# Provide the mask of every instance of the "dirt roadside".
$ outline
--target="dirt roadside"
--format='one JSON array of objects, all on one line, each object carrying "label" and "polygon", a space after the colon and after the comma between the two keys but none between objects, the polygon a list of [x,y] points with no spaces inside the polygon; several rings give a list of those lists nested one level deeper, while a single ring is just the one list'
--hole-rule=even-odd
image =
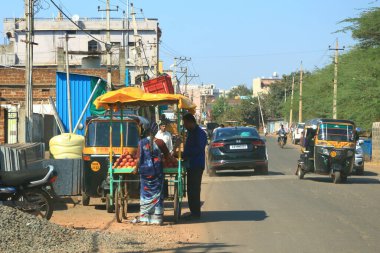
[{"label": "dirt roadside", "polygon": [[[80,202],[80,198],[64,198],[56,206],[53,216],[50,221],[62,226],[79,230],[85,230],[116,234],[115,235],[127,233],[130,237],[134,239],[135,243],[142,247],[144,252],[172,252],[186,247],[186,245],[194,243],[200,236],[196,228],[185,222],[181,222],[175,225],[171,202],[165,202],[165,216],[164,225],[160,226],[136,224],[130,222],[138,215],[139,209],[138,203],[133,203],[129,206],[129,210],[128,220],[118,223],[114,213],[107,213],[105,209],[105,204],[98,199],[91,199],[90,206],[83,206]],[[106,249],[102,249],[98,252],[111,252]],[[187,208],[183,208],[183,212],[187,212]],[[125,252],[122,248],[119,252]]]}]

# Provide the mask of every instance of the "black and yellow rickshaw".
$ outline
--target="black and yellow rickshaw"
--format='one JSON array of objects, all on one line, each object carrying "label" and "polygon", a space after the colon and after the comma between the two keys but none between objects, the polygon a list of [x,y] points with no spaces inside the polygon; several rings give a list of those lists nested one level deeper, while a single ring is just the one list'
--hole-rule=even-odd
[{"label": "black and yellow rickshaw", "polygon": [[[83,169],[82,202],[83,205],[89,205],[90,198],[102,198],[103,201],[106,201],[106,207],[108,212],[113,212],[113,207],[110,203],[110,191],[109,178],[107,180],[110,161],[110,146],[112,142],[112,149],[115,159],[121,154],[126,152],[135,153],[137,149],[140,133],[140,125],[145,118],[134,115],[129,115],[129,111],[126,111],[127,116],[115,114],[111,117],[109,113],[101,117],[91,117],[86,120],[85,143],[83,151],[83,159],[84,165]],[[136,189],[130,189],[129,194],[138,192],[138,183],[132,184],[128,186]],[[122,134],[118,131],[109,132],[111,125],[113,129],[121,129]],[[138,180],[138,176],[132,175],[131,176]]]},{"label": "black and yellow rickshaw", "polygon": [[355,125],[354,121],[333,119],[314,119],[309,121],[305,125],[305,129],[301,138],[301,154],[298,163],[297,174],[299,179],[303,179],[306,173],[313,173],[323,175],[330,175],[335,183],[347,182],[347,177],[351,174],[355,157],[355,146],[356,142]]}]

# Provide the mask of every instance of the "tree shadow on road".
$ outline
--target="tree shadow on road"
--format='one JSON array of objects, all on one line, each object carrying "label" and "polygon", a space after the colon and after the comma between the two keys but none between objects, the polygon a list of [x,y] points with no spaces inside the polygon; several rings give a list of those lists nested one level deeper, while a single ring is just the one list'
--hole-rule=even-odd
[{"label": "tree shadow on road", "polygon": [[251,210],[253,211],[245,210],[233,210],[229,211],[202,211],[202,216],[200,219],[186,220],[181,220],[181,223],[202,223],[230,221],[236,222],[237,221],[262,221],[269,217],[265,211],[261,210]]},{"label": "tree shadow on road", "polygon": [[231,248],[236,247],[236,245],[230,245],[223,243],[193,243],[188,242],[184,243],[178,243],[178,247],[174,248],[159,249],[144,251],[149,253],[158,252],[174,252],[176,253],[189,252],[231,252],[235,251]]}]

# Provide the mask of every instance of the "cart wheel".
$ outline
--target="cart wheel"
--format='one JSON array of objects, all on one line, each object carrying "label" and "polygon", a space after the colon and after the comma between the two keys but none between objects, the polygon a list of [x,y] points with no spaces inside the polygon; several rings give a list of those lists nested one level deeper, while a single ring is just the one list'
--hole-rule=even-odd
[{"label": "cart wheel", "polygon": [[90,202],[90,197],[84,192],[82,192],[82,205],[84,206],[88,206]]},{"label": "cart wheel", "polygon": [[174,191],[174,219],[176,223],[178,223],[181,215],[181,204],[179,198],[180,198],[178,188],[178,187],[176,184]]},{"label": "cart wheel", "polygon": [[115,192],[114,197],[115,195],[115,213],[116,219],[118,223],[121,223],[123,218],[122,215],[122,208],[123,204],[122,197],[122,192],[120,188],[118,188]]},{"label": "cart wheel", "polygon": [[127,182],[125,182],[124,185],[123,189],[122,208],[122,218],[126,220],[127,220],[128,216],[127,218],[128,212],[128,193]]},{"label": "cart wheel", "polygon": [[334,181],[332,181],[336,184],[337,184],[341,183],[342,179],[341,172],[339,171],[335,171],[334,174]]},{"label": "cart wheel", "polygon": [[110,202],[110,194],[106,194],[106,207],[107,213],[113,213],[114,209],[114,205],[111,205]]}]

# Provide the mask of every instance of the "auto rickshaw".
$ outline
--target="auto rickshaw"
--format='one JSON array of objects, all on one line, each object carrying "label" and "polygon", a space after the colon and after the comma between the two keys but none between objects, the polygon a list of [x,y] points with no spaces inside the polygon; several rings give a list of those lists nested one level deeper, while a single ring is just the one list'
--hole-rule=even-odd
[{"label": "auto rickshaw", "polygon": [[354,121],[333,119],[313,119],[305,124],[305,130],[302,135],[300,143],[302,148],[300,158],[298,161],[297,175],[299,179],[303,179],[306,173],[313,173],[323,175],[330,175],[335,183],[347,182],[347,177],[351,174],[354,163],[355,155],[355,146],[356,142],[355,125]]},{"label": "auto rickshaw", "polygon": [[[82,204],[85,206],[89,205],[90,198],[102,198],[106,203],[106,208],[108,212],[113,212],[113,207],[110,203],[110,188],[108,176],[110,145],[110,127],[112,123],[112,129],[122,129],[123,134],[121,136],[119,131],[112,132],[112,154],[119,154],[127,151],[132,153],[137,150],[140,133],[140,129],[139,125],[144,118],[134,115],[128,115],[123,117],[119,115],[110,116],[106,114],[102,117],[91,117],[86,120],[85,141],[85,145],[83,151],[83,160],[84,164],[83,173]],[[134,193],[138,195],[138,182],[129,186],[129,193]],[[131,175],[137,180],[139,176]],[[113,159],[119,158],[115,155]]]}]

